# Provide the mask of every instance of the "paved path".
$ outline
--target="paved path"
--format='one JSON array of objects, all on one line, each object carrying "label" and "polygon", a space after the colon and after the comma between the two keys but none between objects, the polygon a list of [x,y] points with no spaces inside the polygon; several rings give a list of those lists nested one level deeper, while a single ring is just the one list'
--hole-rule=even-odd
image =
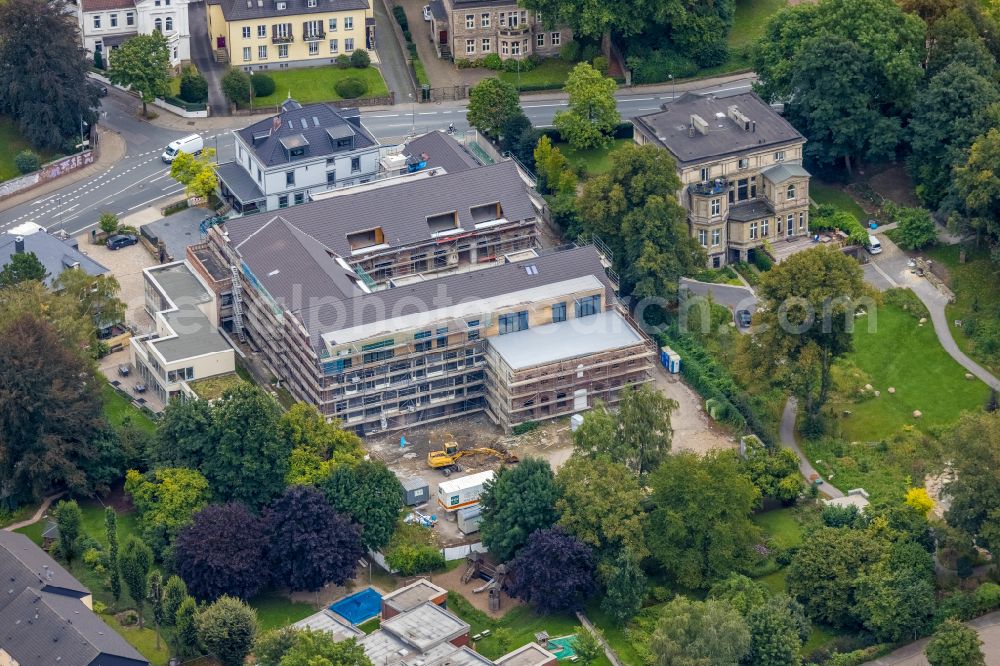
[{"label": "paved path", "polygon": [[595,635],[602,646],[606,655],[613,666],[623,666],[622,662],[613,649],[602,634],[596,631],[594,626],[586,615],[582,612],[578,611],[576,614],[583,628]]},{"label": "paved path", "polygon": [[[780,436],[782,444],[794,451],[799,459],[799,470],[809,484],[813,474],[821,477],[812,465],[798,444],[795,435],[795,425],[797,410],[797,402],[794,397],[790,397],[785,404],[780,426]],[[819,488],[821,492],[832,499],[841,498],[845,496],[843,492],[828,482],[824,482]]]},{"label": "paved path", "polygon": [[[980,617],[967,623],[967,625],[977,630],[983,642],[982,648],[987,666],[1000,666],[1000,610]],[[924,650],[929,639],[925,638],[900,648],[886,656],[867,663],[863,666],[930,666],[924,654]]]},{"label": "paved path", "polygon": [[[748,286],[741,286],[703,282],[682,277],[679,284],[697,296],[706,296],[711,295],[715,302],[728,308],[733,312],[734,316],[737,311],[745,309],[750,311],[751,315],[756,312],[757,302],[755,292]],[[738,328],[740,333],[747,334],[751,332],[751,328]],[[689,327],[692,322],[688,322]]]},{"label": "paved path", "polygon": [[406,70],[407,66],[402,47],[396,37],[393,27],[394,18],[387,12],[385,2],[381,0],[372,0],[375,17],[375,45],[379,60],[378,67],[389,90],[395,93],[397,102],[409,101],[408,94],[416,94],[411,79]]},{"label": "paved path", "polygon": [[31,518],[19,522],[13,523],[3,528],[5,531],[13,531],[36,523],[43,517],[53,501],[60,497],[65,493],[61,492],[45,498],[40,506],[36,511]]},{"label": "paved path", "polygon": [[[221,79],[227,70],[227,65],[215,61],[211,38],[208,32],[208,27],[205,1],[190,2],[188,7],[190,32],[190,45],[192,61],[208,82],[209,104],[211,116],[229,116],[229,106],[221,90]],[[157,111],[162,115],[173,115],[163,111]]]}]

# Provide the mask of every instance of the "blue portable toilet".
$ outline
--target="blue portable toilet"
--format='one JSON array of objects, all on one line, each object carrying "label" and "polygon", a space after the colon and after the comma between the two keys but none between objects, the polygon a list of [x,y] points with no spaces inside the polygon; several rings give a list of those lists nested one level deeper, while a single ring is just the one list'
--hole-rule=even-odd
[{"label": "blue portable toilet", "polygon": [[680,373],[681,361],[680,355],[667,346],[663,346],[660,351],[660,363],[672,374],[676,374]]}]

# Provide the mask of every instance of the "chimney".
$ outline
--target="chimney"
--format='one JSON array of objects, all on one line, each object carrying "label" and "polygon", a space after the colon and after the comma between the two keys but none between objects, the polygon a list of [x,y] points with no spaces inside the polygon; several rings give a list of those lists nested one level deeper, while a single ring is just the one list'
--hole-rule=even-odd
[{"label": "chimney", "polygon": [[15,251],[18,255],[24,253],[24,240],[22,236],[16,236],[15,239]]},{"label": "chimney", "polygon": [[756,131],[756,123],[755,121],[751,121],[752,131],[754,134]]},{"label": "chimney", "polygon": [[280,128],[281,124],[281,119],[280,115],[275,115],[272,121],[272,132],[276,132]]}]

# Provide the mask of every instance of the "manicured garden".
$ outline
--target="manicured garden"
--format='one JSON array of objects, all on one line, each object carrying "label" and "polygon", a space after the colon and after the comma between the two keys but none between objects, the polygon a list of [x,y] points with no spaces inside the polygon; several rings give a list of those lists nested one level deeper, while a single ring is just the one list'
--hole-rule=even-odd
[{"label": "manicured garden", "polygon": [[102,388],[102,393],[105,415],[109,423],[115,426],[122,426],[127,419],[134,426],[150,434],[155,432],[156,424],[147,414],[137,408],[126,398],[106,383]]},{"label": "manicured garden", "polygon": [[554,144],[567,159],[571,165],[582,167],[585,171],[587,176],[594,176],[602,174],[611,169],[610,152],[622,146],[632,143],[632,139],[615,139],[610,145],[604,148],[597,148],[578,150],[563,142]]},{"label": "manicured garden", "polygon": [[560,58],[545,58],[530,71],[512,72],[503,71],[498,74],[499,78],[504,81],[525,90],[537,90],[549,88],[558,88],[563,85],[570,71],[577,64]]},{"label": "manicured garden", "polygon": [[342,99],[335,90],[336,84],[343,80],[353,78],[360,80],[366,85],[366,92],[360,97],[378,97],[388,95],[388,89],[379,71],[374,66],[361,69],[329,66],[267,71],[267,75],[275,81],[275,90],[270,96],[254,98],[254,107],[260,109],[269,106],[277,106],[289,96],[303,104],[337,100]]}]

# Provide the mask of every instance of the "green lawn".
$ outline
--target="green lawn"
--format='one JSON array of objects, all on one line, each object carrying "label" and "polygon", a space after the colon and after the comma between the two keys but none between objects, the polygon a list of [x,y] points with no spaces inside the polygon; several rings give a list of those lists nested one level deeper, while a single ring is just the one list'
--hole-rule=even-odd
[{"label": "green lawn", "polygon": [[809,183],[810,196],[818,205],[827,204],[833,205],[839,209],[852,213],[863,225],[868,217],[864,210],[852,197],[837,186],[820,182],[814,178]]},{"label": "green lawn", "polygon": [[259,623],[262,630],[268,630],[283,627],[298,621],[313,614],[315,610],[312,605],[298,602],[293,602],[279,593],[272,591],[261,595],[251,601],[250,604],[257,612]]},{"label": "green lawn", "polygon": [[367,634],[372,633],[380,628],[381,623],[380,619],[376,617],[369,620],[357,626],[357,628]]},{"label": "green lawn", "polygon": [[112,425],[120,426],[128,419],[135,426],[151,434],[156,431],[156,423],[145,413],[133,405],[130,400],[124,397],[108,384],[103,384],[102,389],[105,416]]},{"label": "green lawn", "polygon": [[796,518],[796,510],[793,506],[786,508],[776,509],[753,515],[752,519],[770,538],[772,543],[781,548],[791,548],[802,544],[802,526]]},{"label": "green lawn", "polygon": [[728,42],[731,50],[740,51],[758,39],[763,33],[766,22],[773,14],[786,6],[788,0],[736,0],[736,6],[733,25],[728,36]]},{"label": "green lawn", "polygon": [[357,78],[365,82],[368,88],[363,97],[376,97],[388,95],[388,90],[378,70],[374,66],[363,69],[348,68],[343,70],[333,66],[326,67],[313,67],[268,71],[267,74],[273,78],[276,85],[275,92],[270,96],[253,99],[255,108],[263,108],[269,106],[277,106],[289,96],[303,104],[337,100],[341,99],[334,89],[335,84],[342,79]]},{"label": "green lawn", "polygon": [[611,166],[610,153],[620,147],[632,143],[632,139],[617,139],[606,148],[598,148],[582,150],[576,150],[563,141],[555,144],[572,165],[582,165],[588,176],[594,176],[602,174],[610,170]]},{"label": "green lawn", "polygon": [[600,603],[595,601],[586,610],[587,616],[596,626],[600,627],[606,639],[620,659],[628,666],[640,666],[642,662],[642,656],[635,649],[627,627],[618,627],[610,616],[600,609]]},{"label": "green lawn", "polygon": [[[110,625],[144,656],[150,661],[151,666],[166,666],[170,656],[164,637],[160,637],[160,649],[156,649],[156,635],[151,626],[149,617],[144,628],[140,630],[138,626],[130,627],[122,627],[113,615],[101,615],[103,620]],[[147,615],[149,614],[147,605]]]},{"label": "green lawn", "polygon": [[510,72],[499,72],[499,78],[512,85],[530,89],[540,89],[545,86],[560,87],[564,84],[569,72],[577,64],[558,58],[548,58],[543,60],[532,71]]},{"label": "green lawn", "polygon": [[[17,154],[22,151],[28,149],[34,150],[30,144],[20,136],[13,121],[4,116],[0,116],[0,181],[11,179],[21,175],[15,165],[14,161]],[[52,159],[54,155],[48,152],[35,150],[43,163]]]}]

